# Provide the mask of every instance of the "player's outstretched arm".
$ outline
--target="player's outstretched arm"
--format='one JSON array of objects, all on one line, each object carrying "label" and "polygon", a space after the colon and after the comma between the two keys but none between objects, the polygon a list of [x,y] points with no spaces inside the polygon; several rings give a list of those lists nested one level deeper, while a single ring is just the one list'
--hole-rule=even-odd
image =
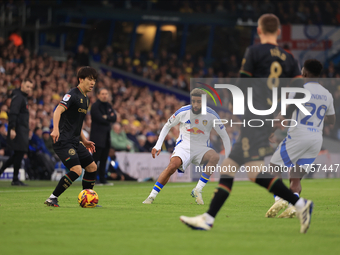
[{"label": "player's outstretched arm", "polygon": [[161,147],[163,143],[166,136],[170,130],[171,129],[171,125],[167,122],[163,127],[161,131],[158,139],[156,143],[156,144],[152,150],[152,156],[154,159],[157,152],[157,156],[159,155],[161,151]]},{"label": "player's outstretched arm", "polygon": [[154,159],[157,152],[157,157],[160,153],[161,149],[163,143],[166,136],[169,132],[171,128],[177,125],[180,121],[180,114],[175,115],[175,114],[171,116],[163,127],[161,131],[158,139],[156,143],[156,144],[152,150],[152,156]]},{"label": "player's outstretched arm", "polygon": [[160,154],[161,150],[160,149],[158,150],[155,148],[153,148],[151,152],[152,153],[152,157],[155,158],[156,154],[158,156]]},{"label": "player's outstretched arm", "polygon": [[53,130],[50,135],[51,136],[54,143],[56,143],[58,141],[59,135],[59,125],[61,114],[67,109],[59,104],[54,112],[53,117]]}]

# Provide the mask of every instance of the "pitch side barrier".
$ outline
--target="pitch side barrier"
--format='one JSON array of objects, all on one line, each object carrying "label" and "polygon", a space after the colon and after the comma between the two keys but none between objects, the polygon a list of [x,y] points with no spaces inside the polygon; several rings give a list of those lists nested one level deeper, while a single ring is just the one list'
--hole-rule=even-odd
[{"label": "pitch side barrier", "polygon": [[[156,180],[161,173],[167,166],[169,163],[171,155],[169,152],[163,152],[153,160],[150,153],[143,152],[139,153],[117,152],[116,155],[117,156],[116,161],[122,171],[138,179],[143,179],[151,177]],[[340,160],[340,153],[333,153],[322,151],[317,157],[314,163],[314,165],[309,167],[309,174],[304,178],[340,178],[340,168],[339,164]],[[206,170],[204,166],[196,166],[192,164],[183,173],[177,172],[171,176],[170,182],[186,182],[197,181],[200,177],[202,173]],[[251,171],[255,171],[258,169],[254,169],[242,167],[243,168],[237,170],[236,176],[236,180],[248,180],[247,172]],[[215,171],[209,181],[218,181],[221,175],[223,167],[216,166]],[[264,166],[269,169],[270,156],[265,158]],[[282,174],[282,178],[288,178],[288,169],[283,169]],[[218,165],[221,166],[224,159],[224,155],[221,155]]]}]

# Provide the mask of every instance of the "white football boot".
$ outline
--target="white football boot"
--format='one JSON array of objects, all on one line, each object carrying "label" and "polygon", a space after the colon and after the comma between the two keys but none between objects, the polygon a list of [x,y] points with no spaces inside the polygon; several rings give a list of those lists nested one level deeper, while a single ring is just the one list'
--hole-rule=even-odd
[{"label": "white football boot", "polygon": [[195,198],[196,203],[200,205],[204,205],[204,202],[202,196],[202,192],[199,191],[195,188],[194,188],[191,193],[191,196]]},{"label": "white football boot", "polygon": [[191,228],[195,230],[209,230],[212,228],[212,224],[208,224],[205,219],[205,216],[203,215],[199,215],[194,217],[180,216],[180,220],[185,224]]},{"label": "white football boot", "polygon": [[142,202],[144,204],[152,204],[155,198],[149,196],[149,197]]}]

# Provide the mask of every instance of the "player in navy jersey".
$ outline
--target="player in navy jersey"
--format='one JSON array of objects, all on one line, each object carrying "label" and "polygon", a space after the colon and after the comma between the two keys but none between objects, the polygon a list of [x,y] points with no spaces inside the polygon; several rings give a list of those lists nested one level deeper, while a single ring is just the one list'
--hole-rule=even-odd
[{"label": "player in navy jersey", "polygon": [[82,126],[89,104],[89,100],[86,94],[92,90],[95,84],[98,75],[95,69],[91,67],[83,67],[78,70],[77,77],[79,84],[76,88],[71,89],[63,98],[55,110],[53,118],[53,130],[51,134],[54,143],[53,148],[55,152],[64,164],[71,171],[62,177],[57,186],[49,198],[44,202],[49,206],[59,207],[58,198],[82,173],[83,167],[85,171],[82,182],[84,189],[93,189],[96,177],[97,167],[89,151],[93,152],[95,151],[95,147],[94,143],[86,139],[82,131]]},{"label": "player in navy jersey", "polygon": [[[261,45],[249,47],[245,54],[240,72],[240,77],[252,77],[259,78],[256,80],[252,79],[250,84],[253,88],[253,105],[255,109],[261,110],[265,110],[271,107],[272,92],[272,88],[281,85],[277,83],[280,80],[274,78],[282,78],[287,77],[296,78],[291,85],[302,87],[303,83],[297,63],[290,54],[278,46],[277,42],[277,38],[280,33],[280,23],[278,18],[272,14],[264,14],[259,18],[258,23],[257,32],[260,38]],[[282,180],[268,173],[261,171],[264,164],[264,157],[271,152],[268,139],[271,133],[271,127],[265,125],[257,128],[251,127],[242,127],[240,139],[233,147],[229,157],[223,161],[223,167],[229,167],[229,169],[237,169],[242,165],[258,170],[248,172],[249,179],[273,193],[295,205],[301,225],[300,232],[305,234],[309,227],[313,205],[312,201],[296,197],[283,183]],[[232,188],[235,172],[231,171],[226,173],[221,173],[219,185],[216,190],[208,211],[202,215],[192,217],[180,216],[181,221],[194,229],[203,230],[210,230],[217,214],[230,194]],[[273,116],[259,116],[252,114],[248,107],[245,107],[245,111],[244,120],[267,118]],[[244,92],[247,86],[243,85],[248,83],[241,80],[241,87]]]}]

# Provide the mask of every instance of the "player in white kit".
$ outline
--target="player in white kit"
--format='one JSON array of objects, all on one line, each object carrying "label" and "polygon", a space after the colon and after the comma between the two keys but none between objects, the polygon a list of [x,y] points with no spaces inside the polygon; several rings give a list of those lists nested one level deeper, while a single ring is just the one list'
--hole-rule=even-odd
[{"label": "player in white kit", "polygon": [[[287,136],[280,144],[270,161],[271,167],[281,167],[290,168],[289,178],[290,180],[290,188],[298,198],[302,190],[300,179],[310,170],[310,166],[314,161],[321,149],[323,138],[322,136],[324,123],[331,124],[335,124],[335,112],[333,104],[333,98],[330,92],[317,82],[322,70],[322,65],[318,60],[310,59],[305,62],[302,71],[302,76],[307,80],[303,87],[311,92],[311,99],[303,105],[310,111],[311,115],[304,115],[299,109],[295,109],[292,115],[291,119],[296,120],[297,124],[295,127],[290,127],[288,131]],[[276,196],[274,205],[266,212],[266,217],[275,217],[280,210],[288,207],[282,214],[277,217],[282,218],[289,218],[294,217],[296,212],[294,207],[286,201]],[[288,97],[292,98],[296,95],[291,93]]]},{"label": "player in white kit", "polygon": [[205,165],[204,169],[209,171],[203,172],[196,186],[192,191],[191,195],[195,198],[197,204],[204,204],[202,196],[202,190],[212,174],[211,167],[216,167],[219,160],[219,155],[213,149],[209,147],[210,135],[211,130],[213,127],[222,139],[225,150],[225,155],[228,156],[231,148],[230,139],[223,124],[214,126],[214,119],[220,119],[217,113],[207,106],[207,114],[201,115],[201,95],[206,94],[203,90],[196,88],[191,91],[191,104],[181,108],[172,115],[162,129],[156,145],[152,150],[152,154],[153,158],[160,153],[163,142],[170,129],[180,123],[180,133],[168,167],[161,173],[150,194],[147,199],[142,203],[147,204],[151,204],[157,195],[170,178],[170,177],[177,169],[183,173],[191,162],[196,165]]}]

